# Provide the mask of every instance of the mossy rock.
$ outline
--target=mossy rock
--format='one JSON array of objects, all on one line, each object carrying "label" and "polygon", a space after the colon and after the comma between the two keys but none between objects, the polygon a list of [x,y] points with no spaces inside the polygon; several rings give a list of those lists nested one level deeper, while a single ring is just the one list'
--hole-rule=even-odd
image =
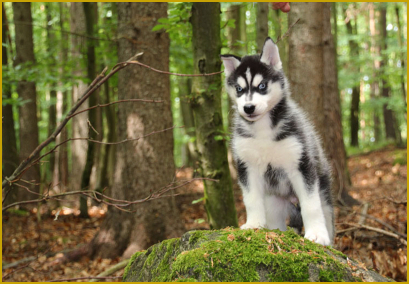
[{"label": "mossy rock", "polygon": [[343,254],[329,247],[325,247],[303,238],[290,229],[286,231],[260,229],[252,230],[244,230],[228,228],[222,230],[200,231],[189,231],[179,239],[166,240],[134,255],[125,270],[123,281],[130,282],[141,282],[145,281],[156,282],[184,281],[193,282],[197,281],[246,282],[250,281],[265,282],[292,281],[345,281],[349,282],[364,281],[371,281],[380,282],[391,281],[349,259]]}]

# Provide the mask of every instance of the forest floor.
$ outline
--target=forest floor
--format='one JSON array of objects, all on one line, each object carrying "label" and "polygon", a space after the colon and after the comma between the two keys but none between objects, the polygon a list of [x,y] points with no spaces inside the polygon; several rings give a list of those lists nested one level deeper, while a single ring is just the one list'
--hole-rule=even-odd
[{"label": "forest floor", "polygon": [[[350,191],[350,195],[362,203],[347,210],[340,206],[336,208],[336,235],[334,247],[350,257],[363,263],[368,267],[372,267],[381,274],[399,281],[406,281],[407,249],[395,235],[407,235],[407,180],[406,149],[386,148],[365,154],[349,157],[348,164],[353,186]],[[79,252],[88,245],[97,231],[106,213],[106,208],[93,206],[90,210],[90,220],[77,218],[78,210],[63,208],[56,217],[56,210],[42,217],[42,221],[38,224],[35,211],[25,213],[17,211],[13,214],[3,215],[2,238],[2,249],[3,281],[42,281],[74,279],[78,281],[89,281],[89,277],[98,275],[122,260],[118,259],[90,259]],[[176,199],[184,219],[186,231],[196,229],[209,229],[203,202],[191,202],[200,199],[203,195],[203,185],[198,181],[181,190]],[[235,187],[235,196],[240,226],[245,222],[245,210],[239,188]],[[180,180],[192,178],[192,169],[179,169],[177,176]],[[103,281],[120,281],[124,269],[120,269]],[[386,235],[385,231],[393,234]]]}]

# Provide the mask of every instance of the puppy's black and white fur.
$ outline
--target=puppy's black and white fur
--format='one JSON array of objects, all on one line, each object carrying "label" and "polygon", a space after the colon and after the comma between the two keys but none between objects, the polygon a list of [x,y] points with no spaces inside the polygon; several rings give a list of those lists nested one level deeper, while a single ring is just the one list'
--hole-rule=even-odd
[{"label": "puppy's black and white fur", "polygon": [[330,187],[331,183],[330,167],[325,157],[316,132],[304,113],[290,97],[288,82],[283,72],[277,46],[271,39],[267,37],[261,55],[246,56],[242,58],[232,55],[221,55],[225,67],[226,89],[234,104],[235,111],[232,144],[232,149],[238,172],[238,180],[243,192],[243,198],[247,213],[247,222],[240,228],[263,228],[286,230],[286,218],[290,217],[290,226],[301,229],[304,224],[306,238],[324,245],[331,245],[334,237],[334,222],[332,200]]}]

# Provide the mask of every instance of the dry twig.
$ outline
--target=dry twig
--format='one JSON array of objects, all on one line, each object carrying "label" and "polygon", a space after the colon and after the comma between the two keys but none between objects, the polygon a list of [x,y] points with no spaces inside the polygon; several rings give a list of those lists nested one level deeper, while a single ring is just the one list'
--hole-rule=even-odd
[{"label": "dry twig", "polygon": [[49,200],[54,200],[60,197],[68,196],[73,195],[84,195],[94,200],[114,207],[122,211],[129,212],[135,212],[131,210],[124,209],[122,208],[141,203],[154,199],[157,199],[163,197],[165,193],[170,191],[187,185],[195,181],[200,180],[219,181],[214,179],[204,178],[193,178],[178,185],[174,185],[178,182],[173,182],[166,186],[152,193],[145,198],[132,201],[117,199],[115,199],[97,191],[86,191],[80,190],[51,195],[47,194],[38,199],[22,201],[16,202],[9,205],[3,207],[2,210],[3,212],[9,208],[19,205],[25,204],[29,204],[41,202]]},{"label": "dry twig", "polygon": [[[221,73],[223,71],[209,74],[185,74],[173,73],[156,69],[147,65],[134,60],[142,54],[140,53],[134,56],[127,61],[116,64],[109,73],[108,75],[105,75],[108,69],[107,67],[99,74],[89,86],[80,98],[74,105],[62,121],[51,135],[43,142],[23,161],[19,165],[10,177],[5,177],[2,183],[3,190],[13,183],[17,181],[20,176],[27,170],[27,167],[35,163],[33,161],[40,153],[45,147],[55,140],[58,135],[62,130],[71,118],[76,115],[77,110],[89,97],[93,93],[103,84],[111,77],[120,70],[130,65],[134,64],[142,66],[156,72],[170,75],[194,77],[199,76],[209,76],[216,75]],[[91,109],[100,106],[95,106],[90,108]]]},{"label": "dry twig", "polygon": [[394,233],[390,232],[377,228],[365,225],[361,225],[356,223],[344,223],[344,224],[358,228],[361,228],[377,232],[397,239],[403,244],[406,246],[407,246],[407,241],[398,235]]},{"label": "dry twig", "polygon": [[300,18],[296,20],[288,29],[286,33],[281,36],[278,37],[275,43],[277,44],[280,41],[284,38],[288,36],[290,32],[294,25],[298,23],[300,20]]}]

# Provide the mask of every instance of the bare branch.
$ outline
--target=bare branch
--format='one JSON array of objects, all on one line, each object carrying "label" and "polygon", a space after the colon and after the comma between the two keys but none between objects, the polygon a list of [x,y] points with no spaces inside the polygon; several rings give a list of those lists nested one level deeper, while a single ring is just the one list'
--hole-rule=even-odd
[{"label": "bare branch", "polygon": [[81,190],[77,191],[73,191],[51,195],[47,194],[37,199],[33,200],[19,201],[3,207],[2,210],[3,212],[9,208],[19,205],[25,204],[29,204],[41,202],[49,200],[54,200],[58,198],[73,195],[83,195],[88,197],[94,200],[114,207],[122,211],[130,212],[134,212],[134,211],[122,209],[131,205],[136,204],[142,203],[151,200],[161,198],[166,193],[170,191],[187,185],[195,181],[201,180],[218,181],[213,179],[207,178],[194,178],[186,181],[176,186],[177,182],[173,182],[162,188],[158,190],[153,192],[145,198],[132,201],[125,200],[115,199],[97,191],[87,191]]},{"label": "bare branch", "polygon": [[[12,183],[16,181],[18,177],[22,175],[35,158],[46,146],[56,139],[56,138],[71,118],[76,115],[75,113],[77,110],[89,97],[94,92],[111,77],[120,70],[132,64],[140,65],[153,71],[164,74],[180,76],[188,76],[192,77],[201,76],[207,76],[216,75],[222,73],[223,71],[218,72],[209,74],[183,74],[173,73],[156,69],[140,62],[139,61],[131,61],[141,55],[140,53],[132,57],[128,61],[119,63],[114,66],[108,75],[105,75],[108,69],[107,67],[99,74],[89,86],[78,101],[74,105],[62,121],[51,135],[43,142],[30,154],[28,158],[21,162],[20,164],[10,177],[5,177],[2,183],[2,187],[3,189],[7,187]],[[101,143],[103,142],[97,141],[92,141],[97,143]]]},{"label": "bare branch", "polygon": [[287,32],[283,35],[278,37],[275,43],[277,44],[280,41],[284,38],[288,36],[291,30],[295,24],[297,24],[300,20],[300,18],[298,19],[288,28]]},{"label": "bare branch", "polygon": [[70,116],[69,118],[71,118],[77,115],[90,110],[97,108],[104,107],[120,103],[129,102],[138,102],[157,103],[161,103],[164,101],[160,100],[154,100],[136,99],[125,99],[127,100],[123,100],[115,101],[110,103],[104,104],[99,104],[81,111],[75,113]]},{"label": "bare branch", "polygon": [[147,65],[142,63],[138,61],[129,61],[125,62],[119,63],[116,65],[125,64],[135,64],[149,69],[158,73],[170,75],[172,75],[184,77],[193,77],[210,76],[217,75],[223,73],[224,71],[215,72],[213,73],[195,74],[187,74],[175,73],[159,70]]},{"label": "bare branch", "polygon": [[102,277],[96,276],[91,277],[93,276],[89,277],[83,277],[71,278],[61,279],[46,281],[47,282],[59,282],[72,281],[81,280],[98,279],[118,279],[123,277],[121,276],[106,276]]},{"label": "bare branch", "polygon": [[406,239],[407,237],[407,235],[399,232],[397,230],[387,223],[371,215],[359,212],[357,212],[352,209],[347,207],[345,207],[341,208],[350,211],[354,214],[358,214],[363,217],[371,219],[384,226],[390,230],[394,233]]},{"label": "bare branch", "polygon": [[397,239],[403,244],[406,246],[407,246],[407,241],[398,235],[391,232],[387,231],[377,228],[365,225],[361,225],[356,223],[344,223],[344,224],[358,228],[361,228],[377,232]]}]

